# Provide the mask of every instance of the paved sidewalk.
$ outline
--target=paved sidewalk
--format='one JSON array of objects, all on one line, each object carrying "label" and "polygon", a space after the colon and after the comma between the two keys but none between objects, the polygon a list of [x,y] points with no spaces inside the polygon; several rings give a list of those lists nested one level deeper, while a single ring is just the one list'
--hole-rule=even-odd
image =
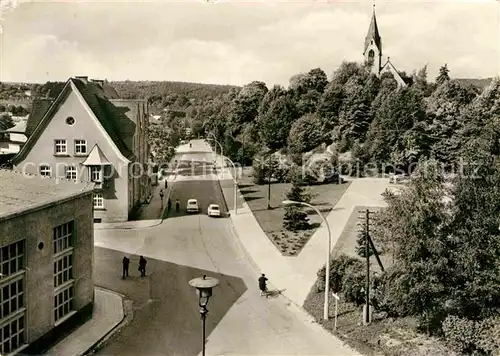
[{"label": "paved sidewalk", "polygon": [[[299,255],[295,257],[285,257],[278,251],[262,230],[250,209],[244,200],[243,196],[238,188],[238,215],[231,214],[231,219],[238,236],[253,261],[278,289],[282,290],[282,294],[296,304],[302,306],[312,286],[316,280],[317,272],[325,263],[327,256],[327,240],[328,232],[323,223],[316,231]],[[327,217],[331,230],[332,237],[331,244],[332,250],[343,230],[355,206],[383,206],[384,204],[381,194],[388,187],[388,180],[377,178],[363,178],[354,180]],[[229,209],[233,208],[234,190],[230,169],[225,169],[219,176],[222,190]]]},{"label": "paved sidewalk", "polygon": [[[148,228],[162,224],[164,212],[168,201],[173,183],[176,179],[176,176],[172,175],[164,178],[163,180],[158,180],[159,184],[152,189],[152,198],[149,204],[143,204],[139,210],[137,220],[132,220],[123,222],[111,223],[102,223],[94,224],[94,229],[98,230],[111,229],[133,229]],[[162,188],[164,192],[163,208],[162,205],[159,193]],[[167,189],[164,188],[165,179],[167,179],[168,183]]]},{"label": "paved sidewalk", "polygon": [[95,287],[95,297],[93,314],[92,319],[81,326],[49,350],[46,354],[53,356],[81,356],[91,349],[112,331],[124,318],[122,297],[115,293]]}]

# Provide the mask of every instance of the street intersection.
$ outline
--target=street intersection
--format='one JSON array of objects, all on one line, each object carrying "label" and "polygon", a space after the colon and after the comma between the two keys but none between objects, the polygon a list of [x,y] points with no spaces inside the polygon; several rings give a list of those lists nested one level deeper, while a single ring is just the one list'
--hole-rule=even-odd
[{"label": "street intersection", "polygon": [[[207,355],[358,355],[316,324],[310,323],[309,318],[294,308],[282,296],[268,299],[260,297],[256,279],[263,271],[257,270],[248,259],[228,218],[209,218],[206,214],[207,204],[216,203],[223,209],[227,208],[215,173],[207,168],[204,173],[190,168],[191,172],[179,171],[171,187],[170,199],[174,202],[178,197],[181,202],[181,213],[171,215],[159,225],[144,229],[108,229],[95,231],[95,252],[96,284],[123,294],[134,302],[134,319],[118,332],[97,354],[105,355],[197,355],[201,350],[201,323],[195,290],[187,284],[190,279],[205,274],[218,278],[222,283],[215,290],[208,306],[209,312],[207,319]],[[213,154],[205,152],[190,153],[184,151],[178,155],[178,161],[213,162]],[[124,254],[132,259],[131,277],[121,281],[121,260]],[[187,215],[183,211],[188,198],[199,199],[200,214]],[[139,254],[145,256],[148,261],[147,278],[138,277],[137,262]]]}]

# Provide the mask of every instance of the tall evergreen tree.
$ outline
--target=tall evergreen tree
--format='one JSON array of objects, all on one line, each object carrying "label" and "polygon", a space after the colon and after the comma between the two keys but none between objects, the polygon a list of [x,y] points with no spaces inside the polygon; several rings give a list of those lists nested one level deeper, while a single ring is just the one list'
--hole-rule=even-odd
[{"label": "tall evergreen tree", "polygon": [[441,67],[440,67],[438,76],[436,78],[436,83],[439,85],[441,85],[447,81],[451,80],[450,79],[449,74],[449,70],[446,63]]},{"label": "tall evergreen tree", "polygon": [[[306,213],[304,211],[304,206],[300,205],[285,205],[285,212],[283,224],[283,227],[288,230],[291,231],[303,230],[309,228],[308,218]],[[287,190],[286,196],[287,200],[290,200],[300,202],[305,202],[309,203],[311,199],[310,195],[307,193],[300,183],[297,176],[292,182],[292,186],[288,192]]]}]

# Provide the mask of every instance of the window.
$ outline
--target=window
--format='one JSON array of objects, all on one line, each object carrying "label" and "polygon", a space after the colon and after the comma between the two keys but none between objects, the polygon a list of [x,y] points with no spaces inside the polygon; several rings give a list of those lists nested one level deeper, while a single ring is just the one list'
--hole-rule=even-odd
[{"label": "window", "polygon": [[24,313],[22,313],[14,319],[9,321],[9,322],[0,326],[0,333],[3,335],[0,339],[0,355],[6,355],[14,351],[23,345],[25,341],[24,339],[25,317]]},{"label": "window", "polygon": [[54,254],[58,254],[64,251],[64,255],[55,255],[53,262],[53,278],[55,291],[54,298],[54,320],[57,321],[73,310],[73,296],[74,292],[73,273],[73,253],[72,249],[74,241],[73,239],[74,231],[74,221],[69,222],[58,226],[53,229],[53,246]]},{"label": "window", "polygon": [[67,154],[67,144],[65,139],[57,139],[59,140],[55,140],[55,154]]},{"label": "window", "polygon": [[104,208],[104,203],[103,194],[101,193],[97,193],[93,195],[93,204],[94,208]]},{"label": "window", "polygon": [[24,307],[24,282],[22,277],[17,279],[6,284],[1,287],[1,300],[0,319],[6,318],[20,309]]},{"label": "window", "polygon": [[102,168],[99,166],[91,166],[90,169],[90,177],[92,182],[102,182]]},{"label": "window", "polygon": [[75,119],[73,117],[70,117],[66,118],[66,123],[71,126],[72,125],[75,123]]},{"label": "window", "polygon": [[74,295],[74,287],[75,286],[71,285],[55,294],[54,299],[54,318],[55,322],[56,322],[74,310],[74,305],[73,301]]},{"label": "window", "polygon": [[75,149],[74,153],[77,154],[87,154],[87,147],[86,140],[75,140]]},{"label": "window", "polygon": [[73,241],[74,221],[69,222],[58,226],[53,229],[53,253],[56,254],[73,247]]},{"label": "window", "polygon": [[54,283],[54,287],[56,288],[69,281],[73,280],[73,265],[72,258],[73,256],[71,252],[70,254],[64,255],[55,260],[53,264],[54,270],[54,277],[53,275]]},{"label": "window", "polygon": [[24,240],[2,247],[0,256],[1,270],[2,277],[0,278],[9,276],[23,270],[25,266],[24,261]]},{"label": "window", "polygon": [[50,177],[51,175],[51,167],[47,165],[41,165],[40,168],[40,174],[41,176]]},{"label": "window", "polygon": [[77,180],[77,169],[76,167],[71,165],[67,165],[66,168],[66,179],[73,180]]}]

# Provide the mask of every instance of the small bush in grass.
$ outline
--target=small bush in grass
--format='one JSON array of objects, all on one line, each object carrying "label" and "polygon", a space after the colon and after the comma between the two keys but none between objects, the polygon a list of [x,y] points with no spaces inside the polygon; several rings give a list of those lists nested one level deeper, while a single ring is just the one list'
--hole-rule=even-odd
[{"label": "small bush in grass", "polygon": [[477,347],[487,353],[494,355],[500,355],[500,316],[489,318],[481,322],[481,331],[478,337],[477,343]]},{"label": "small bush in grass", "polygon": [[365,302],[365,293],[363,290],[366,284],[366,272],[364,269],[363,263],[359,261],[361,263],[354,263],[350,265],[345,269],[343,281],[342,286],[342,292],[346,301],[355,303],[359,306]]},{"label": "small bush in grass", "polygon": [[451,347],[460,353],[471,354],[476,353],[495,356],[500,354],[500,317],[494,317],[479,321],[470,320],[466,318],[462,318],[454,315],[448,315],[442,323],[442,328],[445,339]]},{"label": "small bush in grass", "polygon": [[[330,261],[330,287],[333,292],[337,293],[341,291],[346,270],[349,266],[354,265],[361,266],[357,268],[362,268],[363,262],[357,258],[343,254],[338,257]],[[322,267],[317,274],[316,288],[319,293],[325,290],[325,267]]]},{"label": "small bush in grass", "polygon": [[477,337],[480,331],[480,325],[478,322],[450,315],[443,321],[442,328],[445,338],[450,345],[456,350],[461,353],[466,353],[470,354],[475,348],[478,339]]}]

